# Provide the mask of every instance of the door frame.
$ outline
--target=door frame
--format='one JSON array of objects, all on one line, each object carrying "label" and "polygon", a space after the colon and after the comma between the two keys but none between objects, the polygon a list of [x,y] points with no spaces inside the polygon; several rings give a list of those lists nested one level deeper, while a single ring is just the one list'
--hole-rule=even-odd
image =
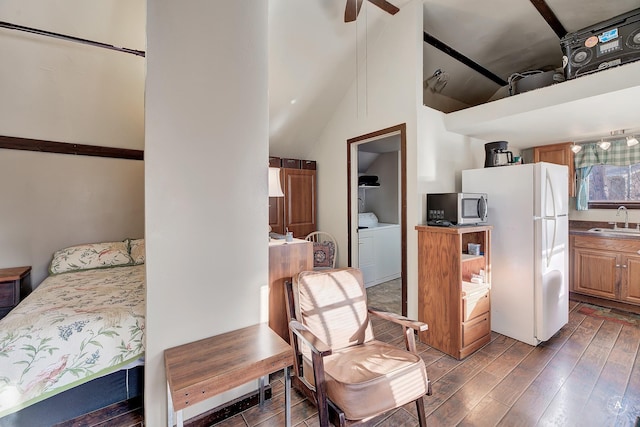
[{"label": "door frame", "polygon": [[[357,237],[357,215],[358,213],[357,204],[354,212],[352,200],[354,191],[357,196],[358,181],[357,154],[358,145],[375,140],[387,137],[396,134],[400,136],[400,202],[401,212],[400,216],[401,234],[401,308],[403,317],[407,315],[407,210],[406,167],[407,163],[406,158],[406,122],[390,127],[352,138],[347,140],[347,183],[348,253],[348,266],[352,266],[352,248],[354,232]],[[352,160],[355,160],[356,164],[352,169]],[[354,228],[354,217],[355,219],[355,231]]]}]

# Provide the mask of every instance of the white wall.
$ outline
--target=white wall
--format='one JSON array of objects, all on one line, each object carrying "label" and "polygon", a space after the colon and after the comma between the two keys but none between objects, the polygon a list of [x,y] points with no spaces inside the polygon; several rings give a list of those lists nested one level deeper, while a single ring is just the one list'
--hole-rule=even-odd
[{"label": "white wall", "polygon": [[[349,76],[354,82],[307,156],[317,161],[318,197],[318,229],[329,232],[336,237],[338,244],[339,265],[347,266],[347,164],[346,160],[348,139],[403,123],[407,123],[408,194],[415,194],[415,182],[410,177],[415,176],[416,142],[416,106],[421,98],[421,62],[422,34],[421,30],[422,18],[421,2],[413,1],[402,8],[396,15],[382,17],[385,27],[377,40],[369,39],[366,47],[367,55],[366,62],[361,62],[358,68],[361,72],[357,79],[355,75]],[[411,229],[416,224],[415,209],[409,200],[408,224]],[[353,194],[352,206],[357,207],[357,194]],[[362,43],[359,52],[366,50]],[[358,253],[353,253],[354,259]]]},{"label": "white wall", "polygon": [[[268,149],[267,53],[267,3],[253,0],[237,0],[229,2],[159,0],[148,4],[148,58],[146,93],[146,162],[147,336],[145,390],[145,424],[152,426],[166,425],[166,392],[163,352],[167,348],[257,323],[261,320],[261,292],[268,282],[268,202],[267,183]],[[247,392],[245,387],[202,405],[197,410],[208,409]],[[185,410],[187,418],[194,414]]]},{"label": "white wall", "polygon": [[[407,123],[407,195],[408,313],[411,317],[417,317],[417,233],[413,227],[424,222],[424,193],[431,191],[455,191],[460,189],[460,171],[467,168],[481,167],[484,160],[483,142],[447,132],[444,128],[442,120],[443,113],[422,106],[422,1],[411,1],[397,14],[386,18],[386,26],[378,40],[370,41],[368,47],[366,97],[361,88],[356,92],[357,81],[347,93],[309,155],[318,161],[318,209],[319,229],[328,231],[337,237],[339,247],[347,248],[347,219],[346,140],[355,137],[402,123]],[[347,265],[347,249],[339,251],[339,265]],[[357,206],[356,201],[352,201],[352,206]]]},{"label": "white wall", "polygon": [[128,237],[142,237],[144,230],[144,163],[140,161],[9,150],[0,150],[0,193],[4,205],[0,212],[0,267],[32,265],[32,286],[36,287],[46,276],[53,252],[61,248],[83,243],[107,241],[120,241]]},{"label": "white wall", "polygon": [[[136,149],[144,149],[143,100],[145,59],[139,56],[9,29],[0,29],[0,44],[2,97],[0,101],[0,135]],[[3,0],[0,4],[1,21],[140,50],[145,50],[145,2],[141,0],[100,0],[89,2],[81,0],[37,0],[26,2],[19,0]]]},{"label": "white wall", "polygon": [[[8,29],[0,29],[0,88],[0,135],[134,149],[144,149],[143,103],[144,58],[128,54]],[[46,276],[46,269],[54,251],[69,245],[142,236],[144,231],[144,206],[143,161],[137,161],[9,150],[0,150],[0,196],[4,203],[0,216],[0,267],[33,265],[32,285],[36,286]],[[6,22],[144,50],[144,1],[99,1],[88,3],[81,0],[39,0],[33,1],[8,0],[0,2],[0,16]],[[118,33],[112,36],[112,28],[118,28]]]}]

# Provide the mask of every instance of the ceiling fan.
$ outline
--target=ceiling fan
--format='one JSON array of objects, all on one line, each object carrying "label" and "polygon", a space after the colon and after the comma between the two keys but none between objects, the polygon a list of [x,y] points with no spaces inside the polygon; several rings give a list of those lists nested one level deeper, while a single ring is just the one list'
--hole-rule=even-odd
[{"label": "ceiling fan", "polygon": [[[364,0],[346,0],[345,17],[345,22],[350,22],[355,21],[358,15]],[[387,12],[394,15],[399,11],[399,8],[385,0],[367,0]]]}]

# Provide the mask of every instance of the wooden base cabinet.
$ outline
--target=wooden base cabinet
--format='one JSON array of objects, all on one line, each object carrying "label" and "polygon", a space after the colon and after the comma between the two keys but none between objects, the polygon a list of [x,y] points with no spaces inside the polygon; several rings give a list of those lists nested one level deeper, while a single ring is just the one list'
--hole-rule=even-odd
[{"label": "wooden base cabinet", "polygon": [[598,298],[631,304],[640,305],[640,240],[636,239],[615,238],[577,235],[571,235],[570,242],[573,255],[571,274],[571,292]]},{"label": "wooden base cabinet", "polygon": [[[425,226],[417,226],[419,263],[418,272],[418,319],[428,324],[430,328],[418,336],[421,341],[458,359],[464,358],[490,341],[491,335],[490,302],[490,226],[437,227]],[[468,250],[468,243],[480,244],[480,255],[469,255]],[[481,283],[472,283],[471,278],[482,274],[485,280]]]},{"label": "wooden base cabinet", "polygon": [[268,323],[271,328],[288,343],[290,341],[287,317],[284,282],[290,280],[299,272],[313,270],[313,243],[298,239],[294,239],[293,243],[286,243],[282,240],[275,240],[269,243],[269,318]]}]

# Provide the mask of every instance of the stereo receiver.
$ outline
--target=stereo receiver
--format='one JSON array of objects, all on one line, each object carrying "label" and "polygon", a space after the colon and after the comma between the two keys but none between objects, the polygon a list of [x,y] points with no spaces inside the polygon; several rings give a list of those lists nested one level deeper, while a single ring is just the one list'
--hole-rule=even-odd
[{"label": "stereo receiver", "polygon": [[571,79],[612,67],[632,62],[640,59],[640,9],[636,9],[613,18],[569,34],[561,39],[561,46],[564,54],[563,63],[566,80]]}]

